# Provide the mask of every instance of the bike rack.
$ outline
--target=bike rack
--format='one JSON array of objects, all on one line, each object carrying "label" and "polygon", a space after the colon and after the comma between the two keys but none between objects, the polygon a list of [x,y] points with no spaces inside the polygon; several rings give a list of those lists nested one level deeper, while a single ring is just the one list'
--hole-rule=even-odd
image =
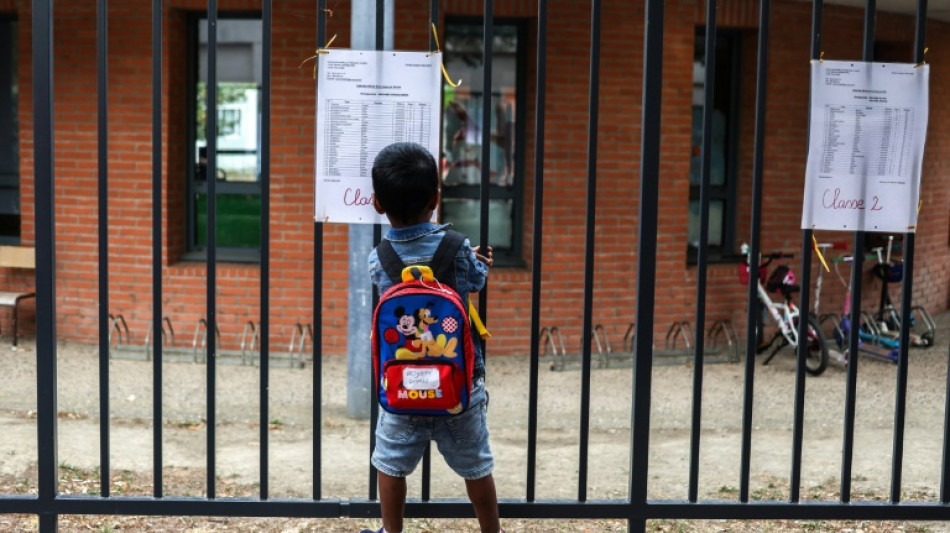
[{"label": "bike rack", "polygon": [[[205,318],[200,318],[196,325],[192,341],[193,362],[205,362],[206,360],[206,353],[208,332],[208,324]],[[215,328],[215,353],[217,357],[217,349],[220,345],[220,332],[216,323]],[[201,355],[201,360],[199,361],[199,351]],[[201,340],[199,344],[199,336]]]},{"label": "bike rack", "polygon": [[114,315],[109,313],[108,317],[110,322],[108,339],[110,348],[111,355],[114,344],[117,350],[130,346],[130,332],[124,317],[120,314]]},{"label": "bike rack", "polygon": [[[252,321],[247,321],[245,324],[240,343],[240,348],[242,360],[242,364],[247,365],[249,355],[249,351],[254,353],[255,346],[259,338],[259,327]],[[248,333],[251,333],[250,341],[248,343]]]},{"label": "bike rack", "polygon": [[[162,321],[162,361],[201,363],[207,361],[205,356],[208,339],[208,324],[206,319],[201,318],[197,321],[190,346],[179,346],[176,341],[175,331],[170,317],[164,317]],[[153,343],[153,328],[150,323],[142,344],[136,347],[131,344],[132,334],[122,314],[110,315],[109,346],[109,358],[148,361],[152,361]],[[261,334],[259,324],[252,321],[247,321],[240,337],[238,350],[220,350],[222,344],[220,330],[216,325],[215,332],[215,358],[218,363],[249,365],[259,365]],[[270,366],[304,367],[304,354],[308,345],[312,347],[314,339],[312,325],[297,323],[292,327],[288,352],[272,352],[269,357]]]},{"label": "bike rack", "polygon": [[[738,362],[740,358],[738,337],[731,321],[727,319],[720,319],[713,322],[706,332],[705,338],[703,360],[710,363],[721,363]],[[654,365],[691,364],[694,359],[694,346],[692,326],[688,321],[673,322],[667,331],[664,349],[653,349]],[[624,337],[623,347],[626,359],[632,360],[635,335],[635,326],[631,323],[628,327]],[[678,347],[681,338],[684,347]]]},{"label": "bike rack", "polygon": [[565,365],[567,356],[562,337],[561,337],[559,328],[556,326],[542,328],[539,336],[541,361],[551,361],[551,370],[562,370]]},{"label": "bike rack", "polygon": [[[635,324],[630,322],[622,338],[620,351],[614,351],[603,324],[597,324],[593,329],[593,341],[596,345],[596,352],[591,360],[591,368],[613,368],[632,365],[636,332]],[[685,364],[692,362],[695,350],[692,326],[688,321],[679,321],[673,323],[667,331],[663,349],[653,349],[654,365]],[[738,338],[730,319],[715,320],[706,333],[706,347],[704,351],[704,361],[712,363],[727,362],[736,362],[740,359]],[[569,368],[580,368],[581,355],[577,354],[568,355],[564,347],[563,339],[557,326],[541,328],[539,339],[543,360],[552,361],[551,370],[565,370]]]},{"label": "bike rack", "polygon": [[309,337],[311,347],[313,344],[313,330],[310,324],[304,325],[298,322],[292,327],[291,339],[288,347],[289,357],[289,364],[292,366],[304,367],[304,349],[306,345],[307,338]]},{"label": "bike rack", "polygon": [[926,331],[920,334],[919,337],[922,341],[919,345],[912,342],[912,346],[928,347],[934,345],[935,340],[936,324],[934,320],[927,310],[921,306],[912,306],[912,318],[915,322],[911,325],[912,331],[918,318],[923,324],[926,329]]},{"label": "bike rack", "polygon": [[[582,368],[582,350],[574,354],[568,354],[565,348],[563,339],[558,326],[542,327],[539,337],[541,360],[545,362],[550,361],[550,370],[557,371]],[[591,362],[591,368],[605,368],[609,363],[609,356],[613,352],[603,325],[597,323],[592,330],[592,341],[596,346],[596,353],[592,353]]]},{"label": "bike rack", "polygon": [[[738,362],[740,358],[738,337],[735,329],[731,321],[727,319],[721,319],[713,322],[707,333],[705,345],[707,347],[704,351],[704,362]],[[724,339],[726,344],[723,348],[725,351],[719,351],[719,339]]]},{"label": "bike rack", "polygon": [[[163,352],[167,347],[175,345],[175,339],[174,330],[171,324],[169,317],[164,317],[162,323],[162,340]],[[153,332],[153,325],[150,323],[144,342],[146,356],[146,360],[152,360],[152,353],[151,336]]]}]

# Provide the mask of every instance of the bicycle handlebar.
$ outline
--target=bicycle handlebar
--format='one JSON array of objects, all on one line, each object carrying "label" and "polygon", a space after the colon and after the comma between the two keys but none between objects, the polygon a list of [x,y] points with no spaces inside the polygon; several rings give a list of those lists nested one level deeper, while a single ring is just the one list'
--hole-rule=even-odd
[{"label": "bicycle handlebar", "polygon": [[[794,258],[794,254],[779,252],[774,252],[767,254],[760,254],[760,258],[765,259],[759,266],[764,267],[768,266],[774,259],[789,259]],[[747,266],[749,263],[749,254],[747,245],[743,244],[743,261]]]}]

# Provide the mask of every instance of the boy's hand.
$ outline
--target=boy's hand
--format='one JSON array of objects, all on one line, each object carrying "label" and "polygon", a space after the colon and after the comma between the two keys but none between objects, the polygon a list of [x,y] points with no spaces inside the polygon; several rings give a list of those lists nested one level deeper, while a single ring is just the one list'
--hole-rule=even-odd
[{"label": "boy's hand", "polygon": [[486,246],[486,254],[484,255],[481,254],[481,246],[472,247],[477,259],[482,262],[491,267],[493,263],[493,255],[491,246]]}]

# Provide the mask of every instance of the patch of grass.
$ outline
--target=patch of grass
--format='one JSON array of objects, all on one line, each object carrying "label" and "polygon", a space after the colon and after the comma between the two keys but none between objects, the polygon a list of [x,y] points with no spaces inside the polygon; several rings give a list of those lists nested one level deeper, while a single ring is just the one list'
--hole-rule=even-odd
[{"label": "patch of grass", "polygon": [[719,488],[718,493],[721,496],[727,496],[731,497],[739,494],[739,490],[736,486],[724,485]]},{"label": "patch of grass", "polygon": [[187,420],[167,421],[166,424],[176,428],[183,429],[189,429],[193,430],[200,429],[204,428],[206,423],[203,419],[196,420],[192,420],[186,419]]},{"label": "patch of grass", "polygon": [[56,414],[59,419],[77,420],[83,420],[90,418],[86,415],[78,412],[68,411],[60,411]]}]

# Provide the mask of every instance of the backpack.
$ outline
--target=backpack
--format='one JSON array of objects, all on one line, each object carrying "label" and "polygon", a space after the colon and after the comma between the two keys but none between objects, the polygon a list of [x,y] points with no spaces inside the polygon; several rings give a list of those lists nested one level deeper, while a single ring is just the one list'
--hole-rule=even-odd
[{"label": "backpack", "polygon": [[376,249],[383,268],[394,284],[381,297],[373,315],[372,349],[375,381],[380,406],[388,412],[397,414],[434,416],[460,414],[469,407],[475,358],[475,351],[468,310],[465,300],[457,291],[455,258],[465,238],[461,233],[447,230],[429,265],[405,266],[388,240],[383,240]]}]

